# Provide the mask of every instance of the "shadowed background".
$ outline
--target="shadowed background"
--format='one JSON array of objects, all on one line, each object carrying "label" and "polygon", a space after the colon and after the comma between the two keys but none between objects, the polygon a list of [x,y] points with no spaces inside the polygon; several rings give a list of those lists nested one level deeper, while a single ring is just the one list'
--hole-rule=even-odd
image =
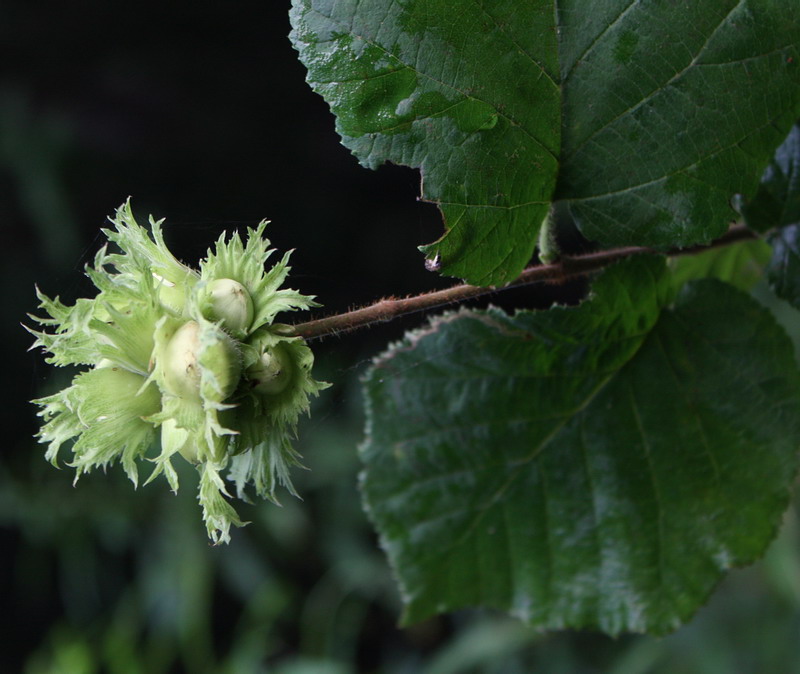
[{"label": "shadowed background", "polygon": [[[317,378],[333,381],[301,428],[298,446],[310,471],[295,471],[301,501],[286,496],[280,509],[272,504],[236,505],[250,526],[234,532],[231,546],[209,547],[194,496],[196,477],[184,469],[180,495],[172,496],[163,480],[134,491],[118,467],[85,477],[73,488],[71,470],[51,468],[32,437],[38,426],[30,400],[66,385],[71,373],[51,371],[39,353],[25,353],[32,340],[18,325],[36,306],[33,285],[68,302],[92,290],[81,271],[103,241],[98,229],[129,194],[141,224],[149,214],[165,219],[166,238],[180,259],[193,265],[220,234],[271,219],[267,234],[278,250],[295,249],[290,285],[318,297],[328,313],[390,295],[403,295],[450,284],[425,270],[417,245],[435,240],[443,230],[435,207],[418,202],[418,172],[388,165],[375,172],[362,169],[338,141],[327,105],[304,84],[305,73],[288,41],[288,2],[114,3],[46,3],[11,0],[0,5],[0,221],[2,228],[2,338],[5,349],[3,425],[7,429],[0,466],[0,505],[3,630],[0,671],[32,673],[156,672],[434,672],[667,672],[800,671],[795,644],[800,622],[799,536],[793,515],[765,564],[735,575],[689,627],[664,641],[633,637],[616,640],[589,634],[535,635],[514,621],[483,611],[465,612],[400,631],[394,626],[401,607],[390,573],[359,504],[357,447],[363,423],[357,379],[382,346],[425,319],[421,315],[315,343]],[[581,285],[564,292],[551,287],[517,290],[492,299],[508,306],[546,306],[555,299],[575,299]]]}]

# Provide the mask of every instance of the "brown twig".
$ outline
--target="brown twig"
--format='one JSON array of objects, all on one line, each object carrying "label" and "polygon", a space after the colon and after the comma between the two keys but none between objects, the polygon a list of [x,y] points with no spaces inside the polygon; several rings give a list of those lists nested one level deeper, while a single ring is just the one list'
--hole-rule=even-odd
[{"label": "brown twig", "polygon": [[[561,282],[599,270],[625,258],[639,254],[657,252],[645,247],[623,247],[563,258],[552,264],[538,265],[526,268],[516,280],[503,287],[484,287],[462,284],[445,289],[399,299],[383,299],[367,306],[292,326],[294,333],[305,338],[316,338],[350,331],[380,322],[384,322],[403,315],[444,306],[506,289],[544,281]],[[673,256],[695,254],[702,251],[731,244],[742,240],[758,238],[755,233],[743,226],[732,226],[726,234],[707,245],[667,251],[667,255]]]}]

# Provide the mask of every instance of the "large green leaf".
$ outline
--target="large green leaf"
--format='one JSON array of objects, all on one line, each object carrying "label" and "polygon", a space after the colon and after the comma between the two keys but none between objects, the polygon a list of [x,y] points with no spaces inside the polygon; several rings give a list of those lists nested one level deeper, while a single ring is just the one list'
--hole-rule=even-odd
[{"label": "large green leaf", "polygon": [[616,0],[587,8],[562,9],[562,74],[564,127],[561,170],[556,198],[567,200],[585,235],[609,244],[637,243],[661,248],[703,242],[722,233],[735,215],[729,204],[735,194],[753,195],[762,171],[798,113],[800,98],[799,48],[800,6],[795,0],[723,0],[675,3]]},{"label": "large green leaf", "polygon": [[609,270],[595,284],[593,297],[579,307],[507,315],[498,310],[449,314],[403,340],[380,357],[367,375],[368,431],[363,449],[363,497],[399,579],[408,623],[438,612],[476,605],[505,609],[539,627],[596,627],[608,632],[672,630],[689,617],[705,599],[726,569],[755,560],[771,540],[788,501],[800,438],[800,380],[789,340],[765,309],[744,293],[715,279],[689,283],[671,305],[672,282],[660,258],[630,260]]},{"label": "large green leaf", "polygon": [[422,169],[424,198],[438,204],[445,221],[446,235],[425,249],[429,257],[438,257],[442,272],[485,285],[510,282],[530,259],[541,223],[552,199],[564,200],[586,236],[606,244],[639,244],[663,248],[706,241],[722,232],[734,214],[728,204],[736,192],[752,197],[762,170],[796,116],[800,99],[800,5],[794,0],[721,0],[683,3],[624,0],[596,2],[433,0],[293,0],[291,37],[309,71],[309,83],[331,104],[343,142],[366,166],[375,167],[387,160]]},{"label": "large green leaf", "polygon": [[497,2],[491,12],[479,3],[436,0],[429,2],[313,2],[294,2],[292,39],[309,71],[310,84],[331,104],[343,141],[365,165],[374,168],[387,160],[423,169],[423,197],[438,204],[450,232],[429,256],[440,253],[443,272],[487,283],[510,281],[531,258],[539,225],[547,214],[556,179],[560,138],[560,91],[558,85],[557,38],[552,18],[539,3]]},{"label": "large green leaf", "polygon": [[760,186],[755,198],[743,205],[742,210],[748,226],[759,231],[770,231],[768,239],[773,248],[772,257],[767,268],[769,283],[778,295],[800,309],[800,122],[794,126],[785,140],[778,148],[773,159],[763,174]]}]

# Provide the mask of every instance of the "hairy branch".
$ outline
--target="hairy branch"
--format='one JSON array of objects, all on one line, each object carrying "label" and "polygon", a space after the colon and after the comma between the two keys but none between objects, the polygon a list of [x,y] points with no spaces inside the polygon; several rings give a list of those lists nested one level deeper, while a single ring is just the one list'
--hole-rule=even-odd
[{"label": "hairy branch", "polygon": [[[657,252],[645,247],[624,247],[569,257],[563,257],[555,263],[527,267],[516,280],[503,287],[483,287],[464,284],[400,299],[382,299],[370,305],[342,313],[294,325],[293,329],[296,334],[305,338],[317,338],[354,330],[380,322],[384,322],[400,316],[447,305],[512,288],[544,281],[559,283],[599,270],[625,258],[638,254]],[[673,256],[695,254],[712,248],[724,246],[743,240],[757,238],[757,234],[743,226],[733,226],[725,235],[708,245],[667,251],[667,255]]]}]

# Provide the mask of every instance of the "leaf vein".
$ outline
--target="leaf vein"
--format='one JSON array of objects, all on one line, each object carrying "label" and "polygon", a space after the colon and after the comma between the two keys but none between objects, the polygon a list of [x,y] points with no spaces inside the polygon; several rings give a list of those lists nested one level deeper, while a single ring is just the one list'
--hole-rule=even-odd
[{"label": "leaf vein", "polygon": [[765,128],[772,126],[774,120],[770,119],[760,126],[753,129],[744,136],[727,145],[720,148],[688,165],[679,168],[668,174],[634,185],[600,194],[590,195],[570,198],[566,201],[575,202],[588,201],[613,197],[653,185],[678,175],[683,174],[716,190],[721,189],[697,176],[686,173],[701,163],[709,160],[723,153],[738,147],[750,137],[761,132]]},{"label": "leaf vein", "polygon": [[518,49],[520,53],[524,54],[541,72],[556,89],[561,89],[555,81],[551,75],[547,72],[543,65],[530,54],[512,37],[508,34],[498,21],[486,8],[484,4],[481,0],[476,0],[476,4],[486,16],[492,20],[499,32],[511,42]]},{"label": "leaf vein", "polygon": [[609,31],[621,21],[624,17],[634,6],[638,4],[638,0],[632,0],[620,13],[605,29],[601,31],[595,39],[574,61],[569,70],[562,78],[562,86],[568,81],[575,68],[588,53],[593,50],[596,46]]},{"label": "leaf vein", "polygon": [[657,516],[657,539],[656,554],[658,565],[658,586],[663,590],[665,574],[664,569],[664,553],[665,547],[664,540],[663,507],[662,498],[657,480],[650,447],[642,421],[640,410],[631,384],[629,383],[628,388],[630,403],[635,420],[637,429],[641,438],[643,448],[648,467],[648,474],[651,481]]},{"label": "leaf vein", "polygon": [[651,91],[635,104],[604,123],[588,136],[577,146],[564,156],[564,161],[573,157],[595,137],[618,120],[633,113],[649,100],[669,87],[696,65],[698,60],[716,34],[727,21],[733,12],[741,6],[743,0],[738,0],[737,4],[722,18],[720,22],[710,34],[691,60],[685,67],[675,73],[667,82]]}]

